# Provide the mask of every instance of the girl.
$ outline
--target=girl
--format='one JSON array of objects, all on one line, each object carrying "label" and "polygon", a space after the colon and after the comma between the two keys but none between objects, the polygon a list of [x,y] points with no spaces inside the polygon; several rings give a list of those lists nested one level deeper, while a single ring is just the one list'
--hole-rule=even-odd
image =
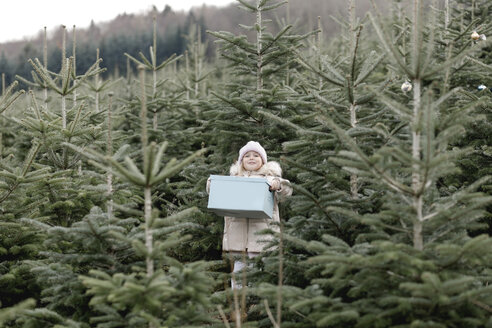
[{"label": "girl", "polygon": [[[272,219],[239,218],[229,217],[224,217],[223,251],[228,253],[233,256],[241,255],[244,251],[250,258],[256,257],[263,250],[264,244],[274,237],[271,235],[257,235],[257,232],[269,228],[279,233],[279,228],[277,224],[271,224],[270,222],[280,222],[278,206],[278,202],[281,198],[292,195],[292,189],[288,180],[281,178],[282,171],[280,165],[276,162],[272,161],[268,162],[265,149],[257,142],[253,141],[249,141],[246,145],[239,150],[239,154],[238,161],[230,167],[230,176],[251,177],[261,177],[266,178],[271,190],[275,192],[274,197],[274,205]],[[246,264],[237,259],[234,263],[233,273],[236,273],[242,270]],[[233,280],[231,280],[232,288],[240,288],[242,287]],[[210,179],[207,184],[207,191],[209,191]]]}]

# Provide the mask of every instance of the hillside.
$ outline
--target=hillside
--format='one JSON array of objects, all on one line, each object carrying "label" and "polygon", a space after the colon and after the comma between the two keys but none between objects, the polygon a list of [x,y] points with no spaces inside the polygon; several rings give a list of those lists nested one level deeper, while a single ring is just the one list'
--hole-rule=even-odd
[{"label": "hillside", "polygon": [[[206,34],[206,30],[217,31],[229,31],[235,34],[245,33],[239,24],[249,25],[252,23],[246,11],[238,9],[237,3],[225,7],[205,6],[193,8],[189,12],[175,11],[170,7],[160,8],[155,7],[150,11],[144,14],[121,14],[110,21],[99,24],[92,23],[90,27],[76,30],[76,36],[78,47],[78,56],[87,60],[78,61],[77,68],[85,72],[92,59],[96,57],[96,48],[100,49],[105,66],[115,68],[123,75],[126,71],[126,59],[123,55],[124,51],[136,56],[139,51],[146,51],[152,43],[152,17],[157,18],[159,40],[158,41],[159,55],[168,56],[174,53],[182,53],[186,46],[186,37],[192,25],[196,24],[201,28],[203,41],[212,41],[210,36]],[[319,15],[324,38],[328,39],[341,30],[337,20],[343,20],[346,10],[346,0],[290,0],[290,21],[298,28],[298,32],[305,33],[316,29]],[[6,83],[11,83],[16,75],[24,76],[30,76],[31,66],[26,62],[30,58],[42,58],[43,40],[43,32],[31,39],[0,44],[0,72],[6,74]],[[56,71],[59,60],[63,28],[56,31],[50,31],[50,36],[48,42],[48,50],[49,54],[48,67]],[[270,24],[275,32],[278,20],[283,19],[287,16],[287,6],[283,6],[274,12],[266,12],[264,17],[271,20]],[[358,15],[362,17],[371,6],[369,0],[360,0],[358,4]],[[214,56],[215,51],[213,42],[208,42],[207,56]],[[72,27],[67,25],[67,39],[71,43],[72,33]],[[385,1],[379,0],[380,6],[385,6]]]}]

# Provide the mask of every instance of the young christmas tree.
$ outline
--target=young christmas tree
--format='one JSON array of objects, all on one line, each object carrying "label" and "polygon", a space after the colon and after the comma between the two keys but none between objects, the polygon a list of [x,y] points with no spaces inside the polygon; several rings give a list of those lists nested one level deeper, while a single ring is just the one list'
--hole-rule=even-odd
[{"label": "young christmas tree", "polygon": [[[230,167],[237,157],[238,150],[247,142],[251,140],[259,141],[267,150],[270,159],[279,161],[282,151],[279,146],[283,141],[291,139],[295,134],[283,128],[275,121],[263,114],[264,112],[274,114],[282,118],[290,117],[296,114],[296,103],[289,103],[287,84],[291,82],[288,77],[289,69],[296,66],[291,48],[301,47],[301,42],[308,35],[298,35],[292,32],[293,26],[282,20],[275,35],[269,20],[264,19],[264,14],[274,10],[285,3],[277,1],[247,1],[239,0],[238,6],[251,14],[251,22],[247,25],[239,24],[247,32],[237,35],[227,32],[208,32],[218,38],[220,57],[228,66],[220,71],[225,75],[221,84],[211,92],[212,97],[204,103],[201,115],[211,151],[208,157],[210,173],[227,175]],[[255,288],[262,281],[277,282],[281,265],[281,252],[276,251],[269,255],[263,253],[256,267],[261,270],[268,264],[267,275],[256,274],[247,278]],[[237,310],[239,302],[237,296],[235,304],[223,304],[231,307],[231,311]],[[262,314],[260,319],[265,319],[271,324],[261,302]],[[245,294],[244,289],[241,303],[245,303]],[[255,299],[248,303],[256,303]],[[274,307],[276,303],[269,302]],[[251,317],[249,321],[257,320]],[[236,321],[236,325],[241,323]]]},{"label": "young christmas tree", "polygon": [[[459,71],[459,63],[467,56],[475,57],[487,43],[472,45],[470,34],[463,32],[457,37],[445,32],[447,19],[442,19],[443,12],[429,5],[427,15],[423,14],[423,4],[417,0],[413,2],[411,17],[401,16],[387,22],[379,15],[369,15],[372,26],[387,57],[386,68],[390,76],[399,76],[401,85],[393,85],[387,90],[378,90],[377,85],[369,86],[367,96],[376,92],[376,106],[385,111],[386,120],[380,120],[366,127],[369,133],[383,138],[384,142],[372,143],[372,149],[360,144],[360,138],[341,124],[333,111],[319,110],[316,117],[319,123],[319,129],[333,131],[348,150],[340,150],[328,159],[363,182],[366,189],[378,190],[378,201],[381,205],[372,211],[361,212],[342,210],[336,206],[326,206],[325,211],[347,215],[366,227],[358,232],[353,245],[336,235],[325,234],[321,241],[296,241],[313,255],[306,262],[312,266],[311,285],[301,290],[290,290],[287,306],[302,318],[307,318],[313,325],[327,327],[345,325],[358,327],[407,326],[461,326],[480,327],[490,325],[490,289],[491,257],[481,251],[491,246],[492,240],[488,235],[474,236],[468,232],[482,226],[476,223],[484,214],[484,208],[492,199],[476,190],[488,182],[489,177],[482,177],[472,183],[452,187],[446,185],[446,178],[455,173],[457,160],[470,149],[450,146],[465,130],[466,126],[477,119],[473,112],[485,100],[471,97],[459,88],[451,88],[446,82]],[[438,41],[437,35],[445,37]]]},{"label": "young christmas tree", "polygon": [[[4,326],[9,322],[14,319],[25,309],[33,307],[35,302],[32,298],[38,295],[40,291],[33,275],[23,261],[35,257],[41,248],[42,237],[31,227],[19,222],[19,216],[23,214],[22,210],[13,210],[26,195],[23,189],[47,177],[47,171],[33,163],[41,145],[33,141],[32,148],[23,156],[15,157],[11,145],[11,132],[4,116],[1,121],[0,148],[0,159],[1,193],[0,200],[2,220],[0,222],[0,286],[2,290],[2,297],[0,301],[0,325]],[[0,100],[0,110],[3,115],[25,91],[14,91],[18,83],[15,82],[7,88],[3,85]]]},{"label": "young christmas tree", "polygon": [[[130,231],[125,234],[119,233],[115,235],[130,245],[139,261],[133,264],[128,272],[117,272],[112,275],[104,270],[91,270],[90,275],[82,278],[84,285],[88,288],[87,293],[92,296],[90,304],[105,316],[92,318],[91,321],[100,322],[101,328],[111,322],[125,322],[130,325],[155,327],[164,324],[171,326],[181,326],[185,323],[190,324],[201,324],[210,320],[206,314],[207,300],[206,293],[210,285],[209,279],[204,272],[205,264],[198,262],[183,264],[169,256],[167,250],[187,240],[181,233],[182,228],[177,221],[190,215],[194,212],[193,208],[181,211],[165,218],[160,218],[157,211],[152,211],[152,189],[176,173],[205,151],[205,149],[199,150],[180,162],[173,158],[161,169],[161,162],[168,143],[165,142],[158,146],[153,142],[148,145],[145,81],[144,67],[141,67],[141,142],[142,152],[139,161],[144,169],[139,170],[134,161],[128,157],[125,158],[126,168],[112,157],[89,150],[90,158],[102,168],[110,169],[114,174],[134,185],[143,188],[143,223],[137,228],[136,235]],[[185,301],[188,305],[184,306]],[[76,147],[80,151],[84,151]]]},{"label": "young christmas tree", "polygon": [[[459,158],[458,165],[460,172],[447,178],[447,184],[452,188],[457,186],[470,184],[482,177],[491,175],[491,166],[486,164],[490,161],[490,146],[492,139],[491,113],[488,104],[492,95],[491,87],[492,83],[486,73],[491,71],[492,58],[490,54],[491,48],[489,44],[483,45],[492,32],[492,23],[487,15],[492,9],[492,4],[487,1],[474,1],[470,2],[456,1],[457,5],[452,6],[448,4],[444,11],[456,19],[448,20],[446,33],[455,37],[468,33],[473,40],[471,44],[465,43],[460,47],[480,46],[481,49],[474,54],[468,56],[453,66],[455,73],[446,80],[450,87],[461,87],[467,101],[472,101],[480,98],[485,99],[483,103],[475,109],[474,114],[478,118],[466,125],[466,133],[452,144],[460,148],[465,147],[472,147],[473,151]],[[482,228],[474,233],[486,232],[490,235],[492,231],[492,205],[488,205],[488,214],[480,221],[487,225]],[[478,189],[492,195],[492,190],[489,182]]]}]

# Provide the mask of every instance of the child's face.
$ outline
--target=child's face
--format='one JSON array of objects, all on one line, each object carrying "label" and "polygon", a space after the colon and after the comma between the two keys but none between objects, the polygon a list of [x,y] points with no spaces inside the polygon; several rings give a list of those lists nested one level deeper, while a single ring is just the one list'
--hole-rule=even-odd
[{"label": "child's face", "polygon": [[242,160],[242,164],[244,169],[248,171],[255,171],[259,169],[263,164],[262,158],[261,157],[258,153],[253,151],[248,151],[244,156]]}]

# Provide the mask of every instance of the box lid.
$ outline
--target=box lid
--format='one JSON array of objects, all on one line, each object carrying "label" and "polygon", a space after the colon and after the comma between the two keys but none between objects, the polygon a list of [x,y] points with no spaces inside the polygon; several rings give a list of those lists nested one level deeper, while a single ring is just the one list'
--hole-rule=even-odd
[{"label": "box lid", "polygon": [[231,181],[244,181],[254,183],[264,183],[268,184],[268,182],[266,178],[254,177],[244,177],[230,176],[212,175],[210,176],[211,180]]},{"label": "box lid", "polygon": [[245,177],[210,175],[211,181],[209,199],[207,208],[219,215],[238,218],[248,218],[271,219],[273,215],[274,200],[273,193],[269,190],[269,186],[266,178]]}]

